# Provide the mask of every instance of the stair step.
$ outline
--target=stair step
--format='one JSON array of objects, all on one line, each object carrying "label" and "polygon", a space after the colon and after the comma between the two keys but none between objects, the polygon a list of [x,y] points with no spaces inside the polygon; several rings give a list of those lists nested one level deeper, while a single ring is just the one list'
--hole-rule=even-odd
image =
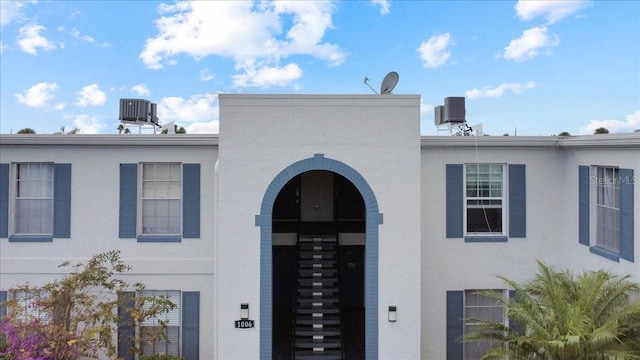
[{"label": "stair step", "polygon": [[323,325],[323,329],[326,325],[340,325],[340,319],[338,318],[330,318],[324,317],[320,318],[302,317],[298,317],[295,319],[295,323],[299,325]]},{"label": "stair step", "polygon": [[339,314],[340,310],[336,308],[298,308],[296,312],[298,314]]},{"label": "stair step", "polygon": [[311,328],[297,328],[295,331],[296,336],[320,336],[331,337],[340,336],[342,332],[338,329],[334,329],[318,328],[317,329]]},{"label": "stair step", "polygon": [[339,300],[337,297],[325,297],[321,298],[317,297],[309,297],[307,298],[299,298],[296,300],[299,306],[307,306],[305,307],[312,306],[338,306]]},{"label": "stair step", "polygon": [[299,288],[298,291],[299,294],[307,296],[319,297],[327,295],[332,295],[337,293],[338,289],[334,287],[330,288],[313,288],[309,287],[311,288]]},{"label": "stair step", "polygon": [[307,252],[301,251],[299,255],[300,259],[321,259],[319,260],[326,259],[333,259],[335,258],[335,254],[334,252],[324,251],[309,251]]},{"label": "stair step", "polygon": [[307,268],[305,269],[299,269],[298,272],[300,276],[321,277],[329,276],[333,276],[337,274],[337,270],[335,269],[319,269]]},{"label": "stair step", "polygon": [[298,279],[298,283],[304,287],[308,286],[317,287],[332,285],[336,284],[338,280],[335,278],[316,278],[310,277],[312,278],[300,278]]},{"label": "stair step", "polygon": [[296,339],[295,344],[295,348],[309,348],[316,349],[320,348],[325,349],[329,349],[333,348],[333,349],[341,347],[341,340],[334,338],[326,338],[322,339]]},{"label": "stair step", "polygon": [[318,251],[318,250],[325,251],[335,251],[336,245],[335,243],[323,242],[309,242],[307,243],[300,243],[299,246],[299,251],[311,251],[309,250]]},{"label": "stair step", "polygon": [[337,350],[321,351],[323,352],[317,351],[318,352],[308,351],[295,351],[295,360],[315,360],[319,359],[326,360],[341,360],[343,359],[341,351]]},{"label": "stair step", "polygon": [[337,265],[337,261],[334,259],[307,259],[303,260],[299,261],[300,268],[306,269],[313,268],[333,268]]},{"label": "stair step", "polygon": [[337,243],[337,238],[333,237],[322,237],[304,236],[306,237],[301,237],[298,239],[300,243],[310,243],[308,242],[315,243]]}]

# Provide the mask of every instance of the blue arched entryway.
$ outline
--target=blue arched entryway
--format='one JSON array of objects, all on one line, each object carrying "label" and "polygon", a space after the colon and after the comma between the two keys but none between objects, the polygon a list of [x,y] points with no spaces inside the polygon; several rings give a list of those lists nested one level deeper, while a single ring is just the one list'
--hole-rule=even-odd
[{"label": "blue arched entryway", "polygon": [[382,215],[379,211],[376,198],[372,190],[364,178],[355,170],[349,166],[339,161],[327,158],[322,154],[317,154],[310,158],[301,160],[292,164],[279,173],[268,186],[261,205],[260,214],[256,216],[256,226],[260,226],[260,321],[259,325],[260,337],[260,359],[265,360],[272,358],[272,290],[272,212],[275,201],[281,190],[289,180],[302,173],[315,170],[323,170],[336,173],[351,181],[360,193],[365,203],[366,219],[365,252],[365,351],[366,359],[373,360],[378,359],[378,227],[382,222]]}]

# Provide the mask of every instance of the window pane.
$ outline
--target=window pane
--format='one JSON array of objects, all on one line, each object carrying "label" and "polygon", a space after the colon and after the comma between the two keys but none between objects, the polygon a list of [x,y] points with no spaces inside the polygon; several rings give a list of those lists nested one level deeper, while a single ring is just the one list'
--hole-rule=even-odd
[{"label": "window pane", "polygon": [[596,245],[615,252],[619,252],[620,244],[620,192],[619,169],[611,167],[598,167],[596,170],[597,177],[596,186],[596,198],[597,202],[595,211],[596,215]]},{"label": "window pane", "polygon": [[[169,355],[179,356],[180,355],[181,297],[181,292],[172,290],[167,291],[145,290],[140,293],[140,296],[150,297],[157,296],[165,296],[172,302],[176,304],[176,308],[164,314],[159,314],[158,316],[144,320],[141,327],[141,335],[143,339],[147,339],[147,341],[143,341],[142,348],[144,355],[149,355],[163,353]],[[156,341],[148,341],[153,335],[158,335],[158,331],[164,334],[164,339],[155,338]],[[166,322],[167,327],[163,330],[158,324],[158,319]],[[147,302],[142,307],[143,311],[147,311],[151,308],[151,303]]]},{"label": "window pane", "polygon": [[15,234],[51,234],[53,227],[53,164],[31,163],[25,164],[16,164],[17,175],[16,180],[15,219]]},{"label": "window pane", "polygon": [[181,198],[182,194],[181,173],[181,164],[174,164],[167,163],[163,164],[143,164],[142,199],[142,234],[168,234],[172,235],[179,234],[181,230]]},{"label": "window pane", "polygon": [[485,206],[476,208],[468,207],[467,210],[467,233],[502,233],[502,209],[498,208]]},{"label": "window pane", "polygon": [[503,187],[503,164],[465,164],[466,178],[466,183],[467,227],[467,233],[502,233],[502,209]]},{"label": "window pane", "polygon": [[[477,319],[487,320],[504,323],[504,310],[501,303],[493,298],[480,293],[478,290],[467,290],[465,293],[465,310],[464,319],[465,317],[464,333],[469,334],[478,330]],[[480,359],[484,354],[492,345],[490,341],[473,341],[464,343],[464,359]],[[503,290],[492,290],[497,295],[502,296]]]}]

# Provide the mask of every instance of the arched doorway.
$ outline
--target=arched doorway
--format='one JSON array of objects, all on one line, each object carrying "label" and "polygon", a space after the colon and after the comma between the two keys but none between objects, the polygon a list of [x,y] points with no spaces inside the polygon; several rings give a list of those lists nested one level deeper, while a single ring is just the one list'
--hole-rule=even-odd
[{"label": "arched doorway", "polygon": [[[296,287],[299,282],[297,268],[299,261],[299,241],[301,236],[314,238],[335,237],[337,249],[336,253],[338,270],[345,268],[339,280],[354,288],[340,293],[340,303],[354,308],[340,314],[342,321],[354,321],[358,323],[343,335],[354,339],[352,346],[344,349],[361,358],[377,359],[378,345],[378,227],[382,222],[382,214],[378,212],[377,200],[364,178],[352,168],[341,162],[326,158],[322,154],[294,163],[278,174],[268,187],[262,202],[260,214],[256,216],[256,225],[260,227],[261,241],[260,310],[260,359],[267,359],[292,353],[294,345],[288,350],[280,351],[280,345],[293,338],[279,332],[283,323],[291,323],[292,317],[282,313],[282,309],[291,308],[298,300],[291,298],[301,291]],[[312,217],[305,217],[305,206],[310,206],[313,212],[329,211],[320,215],[320,221]],[[315,189],[316,197],[310,202],[301,195],[305,186],[309,189]],[[360,244],[357,236],[342,235],[350,240],[341,245],[337,236],[341,234],[361,234],[365,244]],[[362,213],[364,219],[339,220],[341,215],[358,213]],[[331,207],[333,212],[322,208]],[[295,206],[296,196],[300,202]],[[274,281],[274,274],[279,278]]]}]

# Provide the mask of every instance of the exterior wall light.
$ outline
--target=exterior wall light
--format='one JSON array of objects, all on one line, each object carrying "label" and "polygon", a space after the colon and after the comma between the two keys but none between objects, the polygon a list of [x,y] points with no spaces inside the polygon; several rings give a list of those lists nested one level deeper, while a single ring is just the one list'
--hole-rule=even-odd
[{"label": "exterior wall light", "polygon": [[240,316],[241,320],[245,320],[249,319],[249,304],[247,303],[241,303],[240,308]]},{"label": "exterior wall light", "polygon": [[388,309],[388,321],[391,322],[396,322],[397,320],[397,307],[395,306],[389,306]]}]

